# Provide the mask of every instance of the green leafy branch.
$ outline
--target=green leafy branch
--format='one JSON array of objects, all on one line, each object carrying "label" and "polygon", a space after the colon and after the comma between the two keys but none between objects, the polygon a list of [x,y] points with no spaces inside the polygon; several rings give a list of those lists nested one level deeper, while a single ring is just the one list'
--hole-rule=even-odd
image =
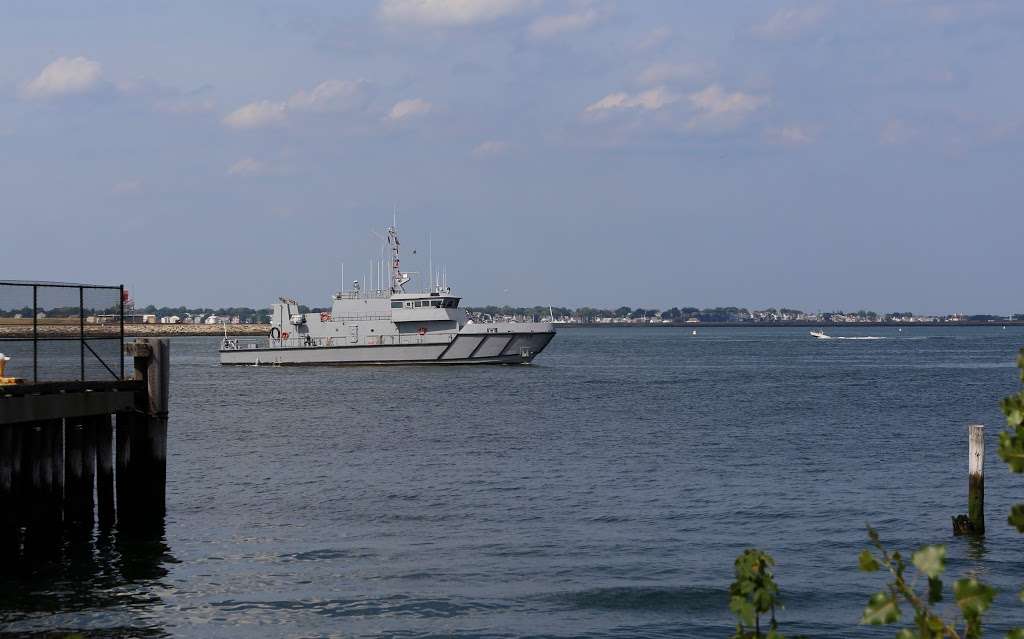
[{"label": "green leafy branch", "polygon": [[[1001,403],[1001,407],[1006,418],[1009,429],[1000,433],[999,440],[998,454],[1014,473],[1024,473],[1024,389],[1016,394],[1004,398]],[[1024,504],[1013,505],[1007,521],[1020,532],[1024,532]],[[1020,369],[1021,382],[1024,383],[1024,348],[1022,348],[1017,359],[1017,365]]]},{"label": "green leafy branch", "polygon": [[[775,563],[773,558],[765,552],[757,549],[746,549],[734,562],[735,580],[730,586],[730,609],[737,618],[737,629],[732,639],[742,639],[766,637],[770,639],[783,639],[782,635],[778,634],[775,616],[775,608],[778,603],[778,587],[774,580],[771,568]],[[770,615],[767,635],[761,635],[761,617],[764,613]]]},{"label": "green leafy branch", "polygon": [[[947,637],[953,639],[976,639],[981,637],[982,615],[991,606],[996,590],[972,577],[958,579],[953,585],[953,596],[964,622],[962,629],[958,629],[958,622],[944,620],[934,607],[943,600],[943,583],[940,577],[945,570],[946,547],[942,545],[927,545],[912,554],[911,561],[917,573],[910,581],[907,574],[909,566],[898,551],[890,553],[883,545],[877,532],[869,526],[868,531],[869,540],[876,552],[864,548],[859,557],[860,570],[874,572],[884,568],[893,577],[885,589],[871,596],[860,623],[876,625],[900,622],[902,617],[901,602],[907,604],[913,611],[914,629],[904,628],[897,635],[898,639],[927,639]],[[923,595],[917,592],[918,581],[923,578],[927,583],[927,593]]]}]

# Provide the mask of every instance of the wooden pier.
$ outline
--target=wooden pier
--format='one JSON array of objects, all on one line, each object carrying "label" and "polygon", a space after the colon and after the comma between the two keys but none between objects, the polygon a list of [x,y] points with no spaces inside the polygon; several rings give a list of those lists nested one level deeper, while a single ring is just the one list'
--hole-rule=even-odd
[{"label": "wooden pier", "polygon": [[95,527],[144,534],[163,527],[165,508],[167,417],[169,378],[169,341],[165,339],[142,339],[125,345],[125,350],[134,360],[134,376],[124,380],[51,382],[0,386],[0,559],[32,554],[69,535],[89,535]]}]

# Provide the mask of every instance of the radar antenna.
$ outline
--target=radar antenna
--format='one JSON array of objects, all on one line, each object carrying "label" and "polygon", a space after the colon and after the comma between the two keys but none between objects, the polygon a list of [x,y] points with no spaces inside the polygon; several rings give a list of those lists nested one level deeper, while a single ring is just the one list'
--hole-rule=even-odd
[{"label": "radar antenna", "polygon": [[411,278],[410,274],[400,270],[400,244],[396,227],[392,225],[387,228],[387,242],[391,252],[391,294],[404,293],[404,285],[409,282]]}]

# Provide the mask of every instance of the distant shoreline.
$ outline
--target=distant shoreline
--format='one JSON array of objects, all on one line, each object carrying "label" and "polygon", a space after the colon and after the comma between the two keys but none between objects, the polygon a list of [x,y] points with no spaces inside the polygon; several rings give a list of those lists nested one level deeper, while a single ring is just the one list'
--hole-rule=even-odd
[{"label": "distant shoreline", "polygon": [[[174,337],[223,336],[225,332],[225,325],[186,324],[125,324],[124,329],[125,337]],[[241,324],[235,325],[227,324],[226,331],[228,336],[237,337],[243,336],[254,337],[269,335],[270,324]],[[77,337],[79,333],[79,326],[75,324],[69,325],[44,325],[39,326],[39,337]],[[32,338],[33,332],[31,325],[0,325],[0,338]],[[86,337],[105,338],[119,336],[119,325],[95,325],[85,324]]]},{"label": "distant shoreline", "polygon": [[972,321],[944,322],[840,322],[836,323],[824,322],[789,321],[777,322],[709,322],[689,323],[683,322],[661,323],[574,323],[556,324],[556,328],[628,328],[632,327],[655,328],[698,328],[702,327],[771,328],[793,327],[800,328],[845,328],[880,327],[919,328],[1024,326],[1024,321],[1016,320],[1001,322]]},{"label": "distant shoreline", "polygon": [[[578,323],[556,324],[556,329],[633,328],[672,329],[727,328],[870,328],[887,327],[910,328],[980,327],[1024,326],[1024,321],[989,322],[971,321],[940,323],[867,322],[859,323],[835,323],[790,321],[749,323],[733,322],[666,323]],[[211,325],[197,324],[125,324],[125,337],[220,337],[226,334],[231,337],[263,337],[269,335],[270,324]],[[39,337],[78,337],[78,325],[44,325],[39,327]],[[32,339],[31,326],[0,325],[0,338]],[[119,332],[117,326],[86,325],[86,337],[116,337]]]}]

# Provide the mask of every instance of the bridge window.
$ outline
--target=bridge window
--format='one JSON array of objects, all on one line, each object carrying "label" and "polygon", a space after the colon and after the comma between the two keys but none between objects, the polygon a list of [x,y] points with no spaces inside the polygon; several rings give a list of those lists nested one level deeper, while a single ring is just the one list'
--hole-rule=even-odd
[{"label": "bridge window", "polygon": [[441,308],[442,304],[442,300],[430,300],[432,301],[430,303],[432,307],[437,308]]},{"label": "bridge window", "polygon": [[391,304],[391,308],[395,309],[399,309],[403,307],[403,303],[400,301],[392,301]]}]

